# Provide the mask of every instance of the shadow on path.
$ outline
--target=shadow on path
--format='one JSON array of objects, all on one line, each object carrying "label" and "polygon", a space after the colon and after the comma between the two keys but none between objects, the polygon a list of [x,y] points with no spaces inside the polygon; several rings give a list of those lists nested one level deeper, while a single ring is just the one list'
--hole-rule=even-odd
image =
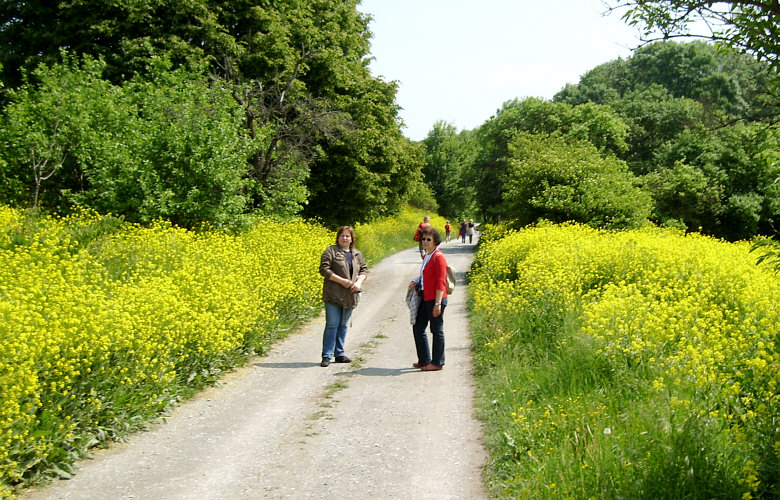
[{"label": "shadow on path", "polygon": [[292,362],[288,363],[255,363],[254,366],[261,368],[281,368],[298,369],[312,367],[319,367],[319,363],[313,362]]},{"label": "shadow on path", "polygon": [[406,374],[419,372],[419,369],[412,368],[412,367],[400,369],[394,368],[388,368],[366,367],[357,370],[339,373],[346,375],[357,375],[381,377],[398,376]]}]

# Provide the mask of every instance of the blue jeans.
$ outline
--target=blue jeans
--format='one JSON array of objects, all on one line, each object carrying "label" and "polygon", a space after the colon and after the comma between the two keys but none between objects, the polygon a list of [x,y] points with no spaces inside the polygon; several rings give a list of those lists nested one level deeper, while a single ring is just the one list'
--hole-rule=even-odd
[{"label": "blue jeans", "polygon": [[345,308],[331,303],[325,303],[326,319],[326,323],[323,335],[323,344],[322,357],[332,359],[336,356],[345,356],[344,345],[348,326],[352,313],[352,309]]},{"label": "blue jeans", "polygon": [[[417,312],[416,321],[413,327],[413,332],[419,364],[433,363],[434,365],[443,366],[445,361],[444,349],[445,349],[443,322],[444,313],[447,303],[447,298],[443,297],[441,307],[441,314],[437,317],[433,317],[434,300],[421,302]],[[430,351],[426,329],[429,323],[432,336],[432,356]]]}]

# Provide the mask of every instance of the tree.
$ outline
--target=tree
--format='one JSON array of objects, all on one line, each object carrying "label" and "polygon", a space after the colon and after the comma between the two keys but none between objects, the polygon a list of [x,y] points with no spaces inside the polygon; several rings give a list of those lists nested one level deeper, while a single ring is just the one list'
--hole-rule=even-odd
[{"label": "tree", "polygon": [[[400,175],[387,174],[388,165],[396,164],[396,159],[361,155],[361,148],[371,149],[375,155],[394,154],[397,144],[387,148],[385,137],[401,138],[395,95],[396,85],[372,77],[368,68],[369,44],[368,17],[356,10],[358,0],[295,0],[265,1],[229,0],[115,1],[108,5],[102,0],[54,1],[33,0],[0,2],[0,80],[17,87],[23,68],[33,68],[42,61],[50,65],[58,60],[60,48],[101,58],[105,61],[104,78],[117,85],[134,77],[150,80],[149,59],[163,56],[177,67],[196,73],[208,70],[214,79],[229,82],[233,97],[243,110],[243,125],[252,140],[263,144],[248,160],[249,169],[244,171],[254,186],[251,196],[255,208],[293,213],[308,202],[318,206],[322,200],[308,200],[307,188],[315,187],[314,197],[341,187],[316,172],[317,180],[309,180],[310,171],[344,156],[366,158],[365,162],[339,165],[351,168],[354,175],[379,181],[378,187],[354,192],[362,207],[376,207],[375,191],[388,192],[389,206],[397,206],[417,176],[399,174],[408,170],[407,166],[389,168]],[[357,128],[375,120],[376,133],[362,134]],[[374,209],[357,212],[359,218],[380,210]],[[412,162],[412,170],[421,166]]]},{"label": "tree", "polygon": [[628,24],[641,27],[645,41],[666,40],[677,37],[696,37],[715,42],[721,47],[729,47],[737,51],[748,54],[769,69],[765,80],[761,81],[761,94],[749,110],[752,118],[773,124],[777,124],[780,114],[780,62],[778,55],[780,48],[780,4],[775,0],[722,0],[718,1],[702,0],[610,0],[610,11],[624,10],[623,18]]},{"label": "tree", "polygon": [[574,104],[589,99],[611,106],[629,126],[627,155],[622,156],[635,174],[644,176],[644,187],[651,192],[656,203],[652,218],[658,222],[678,221],[690,229],[733,240],[747,238],[756,232],[775,234],[774,219],[777,213],[773,181],[776,169],[771,159],[780,148],[774,125],[767,127],[765,118],[771,115],[769,103],[761,92],[771,75],[766,64],[758,64],[752,56],[719,49],[700,41],[684,44],[667,40],[639,48],[632,57],[599,66],[584,75],[579,84],[567,86],[555,99]]},{"label": "tree", "polygon": [[476,159],[465,173],[465,180],[475,187],[477,201],[483,220],[494,221],[501,217],[502,178],[508,167],[506,160],[509,156],[508,145],[518,132],[547,135],[557,132],[570,138],[592,142],[604,155],[625,153],[627,127],[612,109],[606,106],[589,103],[578,106],[550,102],[535,98],[529,98],[522,101],[515,100],[505,103],[500,111],[478,129],[475,140],[478,148]]},{"label": "tree", "polygon": [[426,149],[425,162],[423,169],[425,183],[429,186],[435,195],[441,213],[449,217],[462,216],[471,211],[471,201],[473,197],[473,188],[463,181],[463,171],[473,152],[473,143],[468,133],[458,134],[454,126],[442,121],[435,123],[428,135],[422,142]]},{"label": "tree", "polygon": [[102,0],[54,1],[35,0],[31,1],[5,0],[0,3],[0,63],[3,67],[2,79],[11,89],[21,83],[23,69],[31,72],[42,63],[50,66],[58,61],[61,49],[77,55],[86,54],[106,61],[106,75],[114,84],[130,78],[136,73],[145,71],[150,55],[167,56],[176,64],[198,71],[205,69],[211,55],[238,49],[235,41],[219,24],[214,3],[206,0],[145,1],[119,0],[108,2]]},{"label": "tree", "polygon": [[355,127],[340,137],[325,144],[321,155],[313,162],[308,183],[310,198],[304,212],[307,216],[322,218],[329,226],[337,226],[345,223],[362,222],[396,213],[400,210],[413,189],[422,181],[423,150],[419,144],[414,144],[401,134],[400,127],[391,125],[396,123],[395,86],[375,79],[358,83],[362,89],[357,98],[344,96],[337,102],[353,122]]},{"label": "tree", "polygon": [[354,2],[288,0],[274,4],[272,8],[255,9],[244,3],[235,8],[235,2],[220,2],[223,23],[237,27],[232,32],[239,44],[239,51],[215,54],[217,75],[235,84],[234,96],[245,110],[247,126],[253,136],[260,129],[269,135],[266,147],[258,151],[251,159],[251,174],[260,187],[257,203],[267,205],[281,179],[289,172],[300,181],[297,185],[305,185],[309,167],[329,144],[336,144],[341,136],[358,122],[341,107],[343,101],[363,95],[361,88],[371,78],[364,60],[368,52],[367,20],[356,10]]},{"label": "tree", "polygon": [[[780,132],[753,122],[753,124],[737,124],[712,131],[700,128],[687,129],[676,140],[659,148],[657,158],[660,170],[649,177],[647,186],[659,205],[657,216],[684,219],[690,230],[701,228],[705,233],[731,240],[746,239],[758,233],[777,234],[776,218],[780,210],[780,185],[774,181],[780,176]],[[685,179],[699,179],[692,183],[682,182],[689,188],[675,187],[670,181],[678,182]],[[675,216],[680,213],[697,214],[690,218]]]},{"label": "tree", "polygon": [[172,70],[168,61],[160,59],[151,70],[153,81],[137,78],[122,87],[122,103],[132,115],[124,117],[124,123],[113,129],[102,129],[95,119],[94,128],[102,134],[122,132],[125,146],[118,156],[111,154],[116,150],[104,142],[96,145],[104,155],[93,157],[87,143],[80,144],[76,152],[89,182],[89,189],[73,195],[74,199],[105,213],[115,207],[123,207],[127,219],[146,223],[160,217],[182,226],[191,227],[203,221],[218,225],[227,225],[238,215],[246,211],[248,203],[247,160],[262,144],[261,139],[249,137],[242,125],[243,112],[233,99],[226,85],[213,82],[183,69]]},{"label": "tree", "polygon": [[[9,102],[4,111],[0,133],[0,144],[7,166],[5,177],[7,184],[24,184],[33,198],[26,200],[35,210],[40,207],[44,193],[44,182],[54,178],[51,182],[55,187],[45,202],[46,207],[58,206],[61,182],[54,176],[59,174],[69,156],[71,142],[80,124],[85,118],[85,108],[90,105],[88,96],[71,91],[76,88],[85,88],[95,85],[101,86],[94,73],[99,72],[100,64],[90,64],[83,72],[71,72],[64,65],[52,69],[41,67],[34,72],[34,79],[40,82],[40,88],[31,82],[8,92]],[[14,201],[14,196],[7,201]]]},{"label": "tree", "polygon": [[[8,120],[6,124],[6,139],[11,141],[7,149],[25,157],[33,180],[33,190],[32,207],[37,210],[40,206],[40,197],[42,183],[50,178],[60,169],[65,158],[62,145],[63,125],[59,116],[50,116],[47,112],[61,107],[63,103],[59,101],[49,102],[35,102],[35,97],[31,98],[27,95],[22,95],[17,105],[11,107],[8,111]],[[40,128],[34,126],[41,123]]]},{"label": "tree", "polygon": [[780,5],[776,0],[723,0],[719,1],[703,0],[618,0],[610,2],[610,11],[626,9],[622,17],[628,24],[641,27],[644,37],[649,40],[693,36],[713,40],[754,55],[757,59],[767,61],[778,73],[778,51],[780,47]]},{"label": "tree", "polygon": [[0,136],[4,156],[17,179],[30,179],[38,186],[45,175],[25,174],[29,165],[39,166],[39,144],[44,144],[59,168],[40,172],[49,176],[51,187],[44,193],[47,206],[65,210],[69,203],[77,202],[105,213],[121,214],[129,221],[146,222],[162,217],[182,226],[192,226],[204,221],[223,225],[246,209],[245,180],[246,163],[254,143],[241,133],[242,112],[226,89],[209,84],[207,79],[180,69],[171,70],[169,61],[159,59],[150,71],[155,76],[154,83],[138,79],[119,87],[101,78],[104,63],[85,58],[81,64],[66,55],[67,63],[51,67],[39,66],[34,83],[27,84],[12,92]]},{"label": "tree", "polygon": [[767,108],[766,94],[767,82],[771,77],[766,64],[759,64],[752,57],[724,49],[719,50],[711,44],[700,41],[685,43],[669,41],[654,43],[641,47],[628,59],[620,59],[600,65],[585,73],[578,84],[569,84],[556,95],[553,100],[574,105],[589,102],[600,104],[615,105],[632,94],[641,93],[653,88],[663,88],[669,96],[665,98],[689,99],[699,102],[714,127],[737,120],[754,119],[756,115],[769,115],[771,110]]},{"label": "tree", "polygon": [[456,150],[457,146],[455,140],[456,130],[453,125],[439,121],[434,124],[433,128],[422,142],[426,147],[426,164],[423,168],[425,183],[432,189],[438,200],[443,200],[447,194],[446,189],[447,179],[452,177],[455,172]]},{"label": "tree", "polygon": [[704,113],[702,107],[697,101],[684,97],[674,97],[664,88],[654,83],[645,89],[632,91],[612,105],[623,118],[629,128],[627,153],[624,157],[634,174],[641,175],[656,170],[658,166],[657,154],[662,147],[675,141],[685,130],[701,126]]},{"label": "tree", "polygon": [[706,175],[702,170],[679,161],[672,167],[656,170],[645,177],[644,187],[652,196],[655,204],[652,217],[655,221],[667,225],[673,225],[677,222],[684,224],[686,228],[697,231],[701,230],[709,234],[717,233],[716,227],[723,212],[722,202],[725,190],[723,186]]},{"label": "tree", "polygon": [[625,163],[612,156],[603,157],[592,143],[563,137],[559,134],[548,136],[521,132],[516,135],[510,144],[509,168],[503,182],[504,186],[502,206],[504,214],[519,227],[544,219],[556,222],[576,221],[597,227],[614,228],[624,228],[637,227],[645,223],[650,214],[651,202],[649,195],[636,186],[637,180],[629,171]]}]

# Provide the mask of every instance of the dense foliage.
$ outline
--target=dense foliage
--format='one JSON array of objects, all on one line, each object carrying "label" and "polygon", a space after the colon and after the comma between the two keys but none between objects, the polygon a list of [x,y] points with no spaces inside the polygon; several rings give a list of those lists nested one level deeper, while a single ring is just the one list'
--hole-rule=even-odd
[{"label": "dense foliage", "polygon": [[756,118],[769,113],[770,106],[764,99],[770,72],[749,57],[722,51],[702,42],[683,44],[668,42],[653,44],[639,49],[630,59],[614,61],[597,67],[584,75],[579,84],[566,86],[554,99],[575,105],[590,102],[611,106],[629,127],[627,141],[629,148],[623,157],[655,203],[652,219],[658,223],[681,224],[686,228],[733,240],[748,238],[757,233],[774,234],[777,230],[775,218],[780,211],[780,192],[775,181],[780,175],[780,132]]},{"label": "dense foliage", "polygon": [[558,133],[567,140],[588,141],[599,151],[599,155],[606,157],[625,151],[627,127],[609,107],[591,104],[575,106],[564,103],[555,103],[535,98],[529,98],[521,101],[515,100],[505,103],[497,115],[480,127],[476,133],[477,150],[474,161],[467,169],[465,176],[476,190],[476,203],[481,214],[488,220],[494,220],[502,216],[509,219],[517,218],[517,213],[503,211],[511,201],[504,185],[504,179],[513,160],[524,160],[512,155],[509,145],[518,133],[528,133],[546,137]]},{"label": "dense foliage", "polygon": [[465,131],[458,133],[455,127],[443,121],[434,124],[433,128],[422,143],[425,148],[425,164],[422,171],[426,185],[430,187],[438,203],[439,212],[454,220],[465,218],[472,218],[476,211],[475,201],[476,190],[468,181],[466,177],[469,165],[473,164],[475,147],[474,134]]},{"label": "dense foliage", "polygon": [[[534,98],[507,101],[497,113],[477,129],[456,134],[452,126],[438,122],[423,143],[427,147],[425,181],[436,194],[445,215],[472,208],[484,221],[512,221],[516,228],[540,219],[578,221],[598,227],[635,227],[645,219],[657,224],[682,228],[732,240],[749,239],[758,234],[776,235],[780,200],[780,133],[771,118],[778,108],[771,90],[776,78],[771,67],[749,56],[705,43],[658,42],[639,48],[631,57],[602,64],[583,75],[579,83],[565,86],[551,101]],[[588,158],[571,156],[574,143],[591,144]],[[472,193],[472,201],[452,206],[453,193]],[[512,146],[516,142],[535,144],[533,148]]]},{"label": "dense foliage", "polygon": [[780,16],[780,4],[773,0],[720,0],[716,1],[684,0],[615,0],[608,2],[612,10],[622,11],[624,19],[631,25],[640,26],[644,36],[648,40],[686,36],[693,36],[713,40],[751,54],[760,60],[767,61],[776,71],[780,62],[780,25],[776,22]]},{"label": "dense foliage", "polygon": [[[368,17],[358,12],[355,0],[291,0],[261,3],[204,0],[165,2],[111,2],[88,0],[76,2],[0,2],[0,79],[7,91],[0,101],[6,123],[23,120],[32,137],[25,143],[3,136],[0,188],[3,201],[20,206],[37,204],[61,212],[77,202],[103,211],[104,207],[139,220],[157,216],[189,226],[202,221],[220,223],[241,211],[285,215],[306,211],[331,225],[396,213],[420,180],[422,152],[401,134],[395,95],[396,85],[371,76],[368,69],[369,45]],[[128,188],[127,201],[102,193],[111,176],[119,177],[113,194]],[[122,99],[110,104],[108,94],[95,99],[98,86]],[[198,213],[195,205],[208,203],[213,195],[216,206]],[[334,203],[334,193],[341,191],[350,204]],[[166,76],[158,60],[176,70],[175,76]],[[141,178],[140,186],[121,186],[128,178]],[[204,151],[212,151],[213,159],[203,158]],[[143,116],[127,118],[134,110]],[[90,83],[77,83],[86,75]],[[56,103],[73,103],[56,109]],[[140,204],[143,214],[134,213]]]},{"label": "dense foliage", "polygon": [[509,165],[503,181],[503,197],[502,212],[511,216],[513,225],[521,227],[542,219],[558,222],[576,220],[596,227],[613,228],[639,227],[646,222],[651,210],[651,201],[648,195],[636,186],[636,179],[629,171],[626,163],[612,156],[602,157],[591,142],[522,132],[515,135],[509,146]]},{"label": "dense foliage", "polygon": [[241,128],[243,114],[224,85],[210,85],[182,70],[172,70],[165,60],[154,60],[150,72],[156,81],[133,80],[120,87],[100,78],[105,64],[88,60],[81,65],[72,60],[65,64],[36,70],[34,77],[38,84],[26,84],[10,92],[0,131],[0,154],[7,159],[7,180],[20,186],[9,200],[21,205],[29,201],[62,211],[75,202],[102,212],[125,215],[128,220],[147,223],[159,217],[184,226],[192,226],[205,220],[219,225],[229,222],[246,209],[247,165],[253,142]]},{"label": "dense foliage", "polygon": [[780,318],[777,303],[780,281],[771,266],[757,266],[745,243],[734,244],[670,230],[601,231],[578,225],[542,225],[516,232],[487,227],[470,278],[476,370],[483,417],[487,422],[488,486],[498,498],[776,498],[780,490],[780,433],[776,424],[780,416],[780,350]]}]

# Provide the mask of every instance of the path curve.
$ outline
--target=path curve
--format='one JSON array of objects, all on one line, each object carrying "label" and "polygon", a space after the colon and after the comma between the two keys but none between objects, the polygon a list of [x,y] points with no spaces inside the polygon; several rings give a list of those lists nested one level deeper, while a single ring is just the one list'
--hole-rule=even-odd
[{"label": "path curve", "polygon": [[359,362],[319,367],[324,316],[317,318],[271,349],[267,356],[252,359],[246,366],[226,375],[220,384],[177,406],[162,422],[77,464],[75,477],[22,493],[21,499],[219,499],[290,498],[473,499],[487,498],[480,479],[486,456],[481,444],[481,426],[474,416],[473,384],[464,276],[472,260],[474,246],[455,242],[440,245],[457,276],[458,284],[445,311],[446,367],[441,372],[421,372],[410,367],[416,357],[404,294],[409,281],[419,271],[420,257],[416,247],[390,256],[371,269],[360,306],[355,310],[347,339],[347,353]]}]

